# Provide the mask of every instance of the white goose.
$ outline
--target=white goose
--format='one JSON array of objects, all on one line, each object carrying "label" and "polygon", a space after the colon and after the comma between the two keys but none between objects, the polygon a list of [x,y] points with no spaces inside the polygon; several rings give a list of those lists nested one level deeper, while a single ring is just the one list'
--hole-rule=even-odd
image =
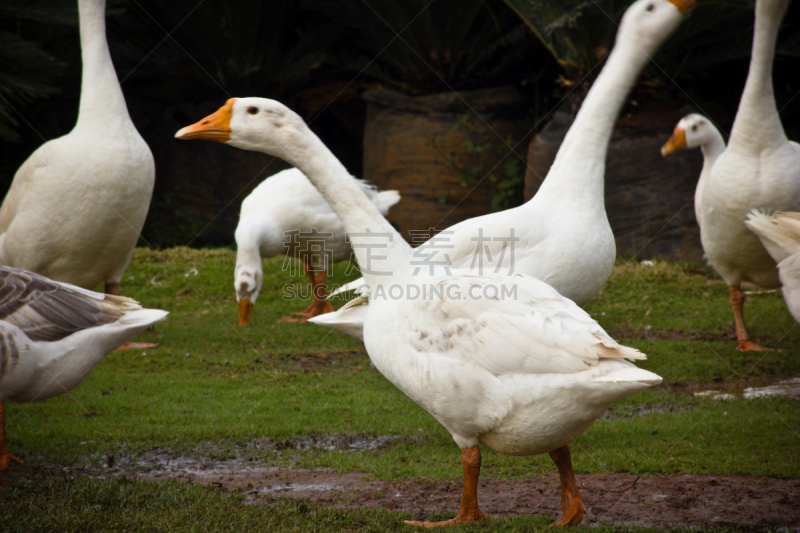
[{"label": "white goose", "polygon": [[696,196],[702,244],[709,261],[730,287],[730,302],[734,312],[738,350],[762,350],[767,349],[751,341],[743,317],[743,295],[740,286],[744,280],[766,288],[778,288],[780,284],[777,266],[758,238],[744,223],[748,213],[755,209],[767,211],[794,211],[800,208],[800,145],[787,140],[776,107],[772,84],[772,67],[775,45],[781,20],[790,0],[757,0],[755,10],[755,27],[750,69],[726,149],[716,158]]},{"label": "white goose", "polygon": [[708,118],[698,114],[691,114],[682,118],[674,129],[673,134],[661,149],[662,156],[666,156],[683,149],[701,148],[704,160],[703,165],[696,189],[694,207],[699,227],[703,228],[703,211],[702,202],[704,197],[703,191],[712,167],[717,158],[725,149],[725,142],[719,131]]},{"label": "white goose", "polygon": [[[331,264],[349,258],[352,251],[347,241],[342,223],[319,192],[298,169],[293,168],[278,173],[264,180],[242,203],[240,218],[235,234],[237,246],[237,259],[235,271],[235,286],[239,308],[239,326],[249,326],[251,312],[261,290],[263,278],[262,258],[284,255],[299,259],[311,282],[313,296],[311,305],[304,312],[294,313],[304,318],[286,318],[287,321],[302,321],[334,310],[324,296],[328,269]],[[360,180],[356,180],[361,188],[370,198],[382,215],[386,215],[390,207],[400,201],[398,191],[380,191]]]},{"label": "white goose", "polygon": [[96,365],[113,349],[157,322],[163,321],[168,313],[162,310],[144,309],[134,300],[120,296],[100,294],[71,285],[53,281],[34,273],[10,267],[0,267],[0,471],[8,470],[10,462],[22,463],[10,454],[5,437],[4,401],[27,402],[42,400],[68,392],[82,383]]},{"label": "white goose", "polygon": [[[604,182],[606,153],[616,119],[640,73],[663,42],[677,27],[695,0],[639,0],[628,8],[619,25],[615,45],[602,71],[592,86],[561,146],[547,177],[534,197],[520,207],[467,220],[453,226],[416,250],[417,259],[423,262],[425,254],[430,254],[432,260],[446,260],[454,267],[482,267],[487,272],[521,272],[542,280],[579,305],[584,305],[602,289],[611,274],[616,256],[615,240],[604,207]],[[368,306],[353,306],[316,319],[315,323],[352,332],[367,313]],[[363,280],[350,283],[350,289],[364,284]]]},{"label": "white goose", "polygon": [[154,184],[155,168],[151,152],[131,121],[109,52],[105,34],[105,0],[78,0],[83,67],[80,104],[77,124],[69,134],[46,143],[34,152],[18,170],[0,209],[0,264],[31,270],[55,279],[91,289],[104,281],[106,293],[118,294],[121,277],[129,262],[147,214]]},{"label": "white goose", "polygon": [[561,476],[563,514],[557,524],[580,523],[584,510],[572,470],[568,443],[582,433],[614,401],[661,382],[661,378],[624,360],[645,358],[641,352],[615,343],[589,315],[544,282],[523,274],[507,275],[438,267],[420,269],[414,265],[414,251],[380,213],[340,163],[297,115],[278,102],[260,98],[230,99],[215,115],[177,132],[176,138],[208,138],[243,149],[279,155],[303,171],[337,213],[354,243],[355,254],[370,288],[370,309],[363,328],[368,355],[382,374],[447,428],[461,448],[465,479],[459,516],[440,525],[485,518],[477,504],[477,481],[481,463],[479,442],[507,455],[551,454]]},{"label": "white goose", "polygon": [[782,285],[782,292],[790,312],[797,322],[800,323],[800,213],[796,212],[777,213],[771,216],[754,210],[748,215],[748,219],[745,223],[760,239],[766,249],[777,263],[780,278]]}]

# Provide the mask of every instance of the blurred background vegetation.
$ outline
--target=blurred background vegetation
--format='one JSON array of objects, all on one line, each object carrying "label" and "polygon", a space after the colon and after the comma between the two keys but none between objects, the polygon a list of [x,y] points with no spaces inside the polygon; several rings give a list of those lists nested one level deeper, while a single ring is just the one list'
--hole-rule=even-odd
[{"label": "blurred background vegetation", "polygon": [[[413,96],[514,85],[528,98],[531,123],[540,128],[557,108],[574,114],[613,44],[617,24],[629,1],[531,0],[327,0],[220,1],[216,0],[108,0],[107,32],[111,52],[133,121],[153,150],[157,166],[157,185],[141,244],[153,246],[230,244],[241,199],[265,176],[284,167],[278,162],[259,160],[255,168],[241,169],[235,158],[210,143],[179,143],[171,138],[174,131],[212,112],[231,96],[259,96],[279,99],[300,113],[353,174],[362,175],[362,138],[367,104],[359,95],[371,89],[389,89]],[[6,190],[21,162],[46,140],[68,133],[77,117],[81,64],[75,0],[4,0],[0,5],[0,188]],[[748,69],[753,20],[752,0],[702,1],[642,75],[625,114],[649,100],[696,104],[713,115],[719,124],[730,127]],[[789,137],[797,139],[800,112],[800,14],[800,5],[796,1],[785,18],[774,69],[776,97]],[[187,199],[194,187],[211,181],[205,202],[214,215],[203,218]],[[207,176],[186,162],[199,153],[212,153]]]}]

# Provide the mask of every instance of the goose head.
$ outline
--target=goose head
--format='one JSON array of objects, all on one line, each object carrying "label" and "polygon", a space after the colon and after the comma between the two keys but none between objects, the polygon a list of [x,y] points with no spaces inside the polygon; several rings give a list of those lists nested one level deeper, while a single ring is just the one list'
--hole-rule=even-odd
[{"label": "goose head", "polygon": [[175,134],[175,138],[184,140],[201,139],[222,142],[244,150],[259,151],[278,156],[291,162],[291,153],[302,146],[302,133],[307,127],[304,121],[294,112],[284,105],[274,100],[255,97],[231,98],[218,111],[196,123],[181,129]]},{"label": "goose head", "polygon": [[617,45],[627,41],[634,42],[646,52],[651,53],[658,49],[663,42],[678,26],[686,13],[692,8],[696,0],[638,0],[627,9],[619,24],[617,35]]},{"label": "goose head", "polygon": [[236,291],[239,311],[238,326],[249,326],[251,313],[260,292],[262,285],[262,273],[259,268],[254,268],[241,264],[237,264],[235,270],[235,280],[234,284]]},{"label": "goose head", "polygon": [[713,143],[721,135],[708,118],[698,114],[691,114],[682,118],[678,123],[674,129],[673,134],[666,143],[662,146],[661,151],[662,156],[666,156],[679,150],[696,148]]}]

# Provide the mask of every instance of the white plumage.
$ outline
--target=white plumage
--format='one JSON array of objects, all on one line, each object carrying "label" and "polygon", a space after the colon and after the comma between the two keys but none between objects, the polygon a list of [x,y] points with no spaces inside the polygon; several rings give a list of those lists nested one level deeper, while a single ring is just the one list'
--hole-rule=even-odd
[{"label": "white plumage", "polygon": [[[249,308],[256,303],[263,283],[262,259],[287,254],[291,257],[300,260],[308,272],[314,286],[316,279],[314,273],[328,269],[331,263],[339,262],[350,257],[352,250],[346,239],[344,227],[323,197],[300,170],[292,168],[280,172],[264,180],[242,203],[240,218],[235,234],[237,246],[237,261],[234,275],[236,294],[242,310],[242,301],[249,302]],[[387,214],[390,207],[401,199],[397,191],[378,191],[375,187],[356,179],[359,186],[383,215]],[[250,321],[240,314],[240,323]]]},{"label": "white plumage", "polygon": [[[744,299],[740,286],[742,282],[751,282],[764,288],[777,288],[781,284],[775,262],[756,236],[744,223],[749,213],[754,209],[770,212],[796,210],[800,204],[800,145],[787,139],[776,107],[772,83],[772,65],[780,22],[788,7],[789,0],[757,0],[755,8],[755,27],[750,68],[727,147],[720,153],[705,162],[695,197],[695,205],[703,248],[710,263],[730,287],[730,301],[734,312],[738,350],[762,350],[767,349],[751,341],[745,325],[743,310]],[[719,141],[715,141],[715,153],[719,147]]]},{"label": "white plumage", "polygon": [[[0,267],[0,415],[2,415],[2,401],[27,402],[45,399],[68,392],[82,383],[93,369],[109,352],[155,323],[163,321],[168,313],[162,310],[144,309],[132,299],[92,292],[69,284],[56,282],[34,273],[10,267]],[[0,438],[0,470],[8,469],[10,457],[4,438]],[[5,426],[0,419],[0,437]]]},{"label": "white plumage", "polygon": [[154,185],[155,167],[151,152],[131,121],[109,52],[105,34],[105,0],[79,0],[79,8],[83,71],[80,106],[77,124],[69,134],[46,143],[34,152],[19,169],[0,209],[0,264],[27,269],[55,279],[91,289],[105,281],[107,292],[119,293],[119,283],[131,257],[147,214]]},{"label": "white plumage", "polygon": [[784,298],[793,317],[800,323],[800,213],[795,212],[777,213],[771,216],[754,210],[748,215],[748,219],[745,223],[760,239],[766,249],[777,263]]},{"label": "white plumage", "polygon": [[[442,243],[447,246],[436,258],[447,256],[450,265],[457,268],[474,268],[482,264],[484,272],[525,273],[546,282],[580,305],[584,305],[602,289],[611,274],[616,256],[615,240],[604,207],[604,182],[606,153],[616,119],[641,71],[662,43],[677,27],[682,19],[682,12],[666,0],[636,2],[627,10],[620,24],[615,45],[602,71],[593,84],[560,148],[549,173],[535,196],[524,205],[498,213],[481,216],[458,223],[436,237],[438,244],[429,241],[420,247],[418,255],[428,246],[433,250]],[[317,323],[352,332],[357,315],[341,313],[341,328],[338,321],[340,313],[336,312]]]},{"label": "white plumage", "polygon": [[792,210],[800,203],[800,145],[787,140],[776,108],[772,86],[772,63],[777,32],[783,15],[789,4],[789,0],[758,0],[756,4],[756,19],[753,49],[749,74],[726,150],[714,162],[700,200],[705,224],[701,228],[701,236],[708,259],[729,285],[735,286],[746,280],[766,288],[774,288],[780,285],[775,264],[757,238],[743,223],[751,209]]},{"label": "white plumage", "polygon": [[[562,475],[562,524],[579,522],[584,511],[572,474],[567,444],[583,432],[614,401],[661,382],[661,377],[636,367],[623,358],[644,359],[644,354],[615,343],[589,315],[546,283],[525,274],[506,275],[440,267],[419,269],[414,264],[414,251],[396,232],[339,162],[296,114],[278,102],[260,98],[233,98],[213,116],[180,130],[175,137],[215,139],[239,148],[280,155],[303,171],[339,216],[348,234],[355,240],[354,251],[368,284],[370,302],[363,329],[365,345],[371,360],[382,374],[447,428],[461,449],[466,474],[464,501],[475,501],[467,517],[460,512],[457,521],[480,519],[475,492],[480,461],[477,445],[482,443],[505,454],[520,455],[550,452]],[[345,310],[359,309],[354,303]]]}]

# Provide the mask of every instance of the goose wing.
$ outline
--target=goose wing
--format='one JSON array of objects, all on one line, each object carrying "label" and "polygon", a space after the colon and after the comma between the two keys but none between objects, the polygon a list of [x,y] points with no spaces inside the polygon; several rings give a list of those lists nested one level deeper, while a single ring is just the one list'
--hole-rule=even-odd
[{"label": "goose wing", "polygon": [[100,294],[63,283],[53,281],[45,277],[29,271],[4,266],[0,268],[0,320],[12,324],[20,329],[33,341],[54,341],[62,339],[77,331],[117,321],[129,310],[141,309],[137,302],[129,298]]},{"label": "goose wing", "polygon": [[547,284],[529,276],[520,275],[492,278],[475,275],[461,275],[442,278],[431,285],[438,297],[421,298],[414,302],[415,312],[409,314],[411,345],[420,352],[435,352],[440,356],[460,360],[462,364],[479,366],[497,376],[539,373],[576,373],[598,364],[601,358],[646,359],[645,355],[635,349],[619,345],[582,309]]}]

